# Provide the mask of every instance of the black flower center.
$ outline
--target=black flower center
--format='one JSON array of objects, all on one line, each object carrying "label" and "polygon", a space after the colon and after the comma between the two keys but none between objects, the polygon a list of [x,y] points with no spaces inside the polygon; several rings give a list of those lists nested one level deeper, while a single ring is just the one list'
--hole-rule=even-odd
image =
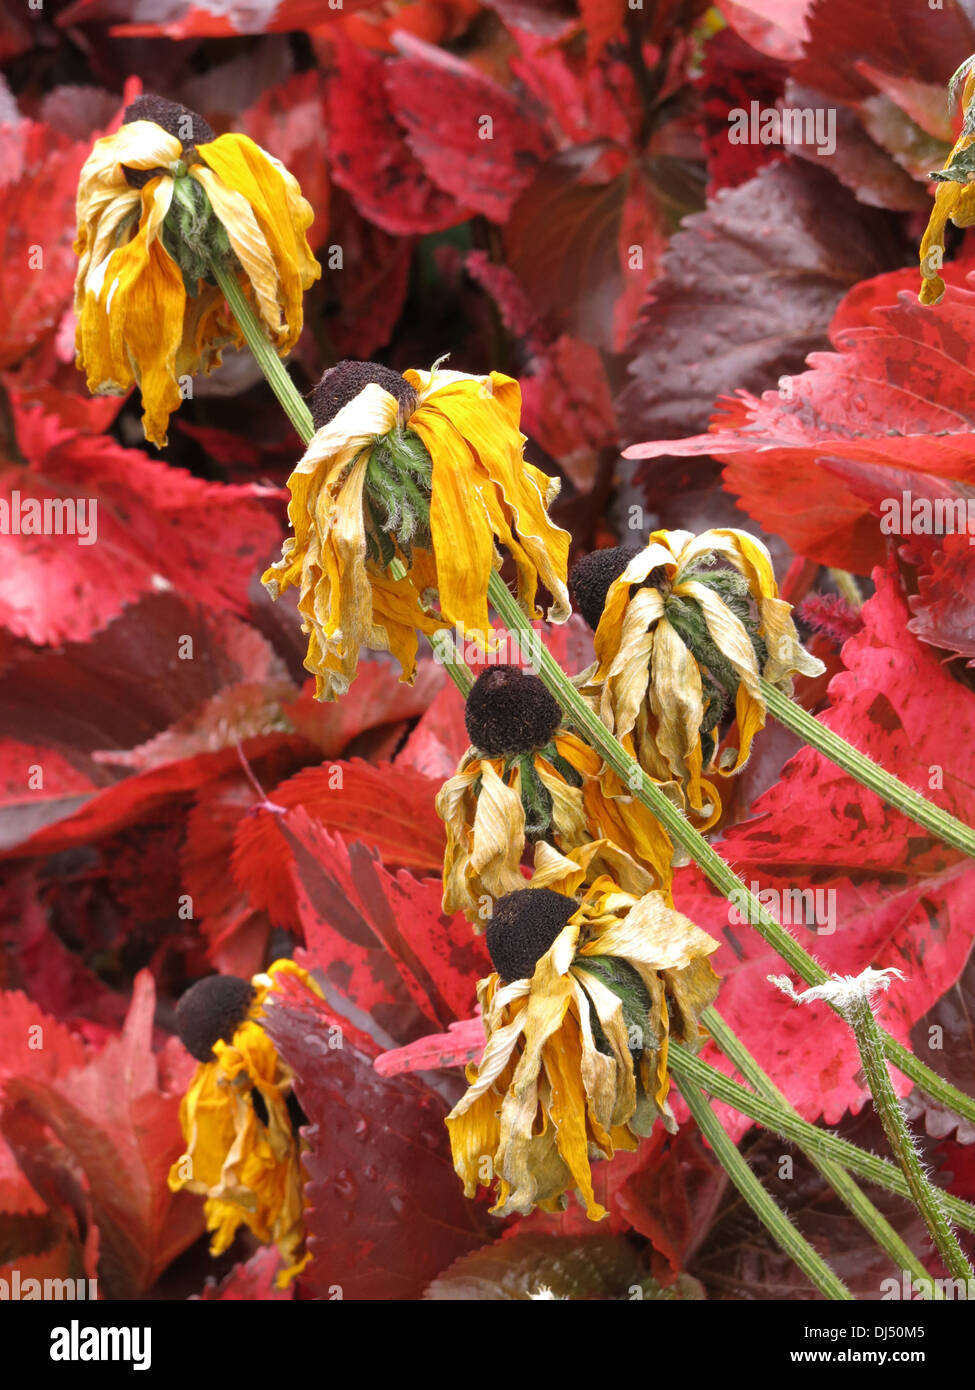
[{"label": "black flower center", "polygon": [[493,912],[485,934],[486,945],[493,964],[502,981],[508,983],[533,976],[537,961],[549,950],[579,906],[575,899],[549,889],[529,888],[504,895],[495,902]]},{"label": "black flower center", "polygon": [[[138,121],[151,121],[179,140],[183,147],[184,155],[189,154],[197,144],[208,143],[216,138],[212,129],[203,116],[179,103],[171,101],[152,93],[145,93],[128,105],[123,113],[123,125]],[[132,187],[141,188],[160,173],[161,169],[136,170],[123,165],[126,180]]]},{"label": "black flower center", "polygon": [[[597,628],[604,610],[609,588],[622,574],[630,562],[645,547],[631,543],[595,551],[577,561],[569,577],[574,604],[594,632]],[[660,587],[666,579],[666,570],[663,565],[653,569],[642,584],[633,584],[630,589],[631,596],[641,587]]]},{"label": "black flower center", "polygon": [[179,1036],[192,1056],[202,1062],[213,1061],[213,1045],[219,1040],[230,1041],[235,1031],[245,1019],[254,994],[253,988],[249,981],[235,976],[215,975],[198,981],[181,996],[176,1009],[176,1020]]},{"label": "black flower center", "polygon": [[340,362],[325,372],[311,395],[310,404],[315,430],[320,429],[360,394],[364,387],[372,383],[378,384],[400,403],[400,423],[404,423],[416,408],[417,395],[413,387],[396,371],[377,363],[347,359]]},{"label": "black flower center", "polygon": [[537,676],[510,664],[485,668],[477,678],[467,698],[465,712],[465,725],[472,744],[481,752],[491,757],[526,753],[549,744],[563,720],[560,707]]}]

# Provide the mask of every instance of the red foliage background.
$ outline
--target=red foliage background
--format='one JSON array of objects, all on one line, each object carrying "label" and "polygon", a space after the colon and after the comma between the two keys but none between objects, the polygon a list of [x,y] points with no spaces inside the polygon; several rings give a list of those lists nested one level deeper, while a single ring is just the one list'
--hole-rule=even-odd
[{"label": "red foliage background", "polygon": [[[728,0],[718,21],[702,0],[667,0],[635,10],[620,0],[347,0],[340,10],[303,0],[247,6],[248,31],[208,0],[77,0],[0,14],[0,497],[98,499],[98,537],[0,535],[0,1277],[97,1275],[103,1297],[270,1299],[279,1297],[521,1299],[543,1282],[576,1297],[611,1298],[669,1283],[681,1297],[806,1298],[812,1291],[739,1206],[690,1121],[593,1173],[609,1219],[593,1230],[579,1210],[500,1223],[460,1195],[442,1123],[480,1036],[469,1016],[487,956],[464,922],[440,913],[442,832],[432,800],[466,745],[460,699],[429,657],[408,689],[382,659],[364,663],[348,698],[331,707],[312,701],[294,610],[270,604],[257,580],[284,534],[284,485],[299,445],[245,353],[194,386],[159,454],[142,442],[137,400],[90,400],[73,362],[74,197],[80,163],[144,86],[201,110],[216,130],[243,130],[289,165],[317,212],[310,239],[323,265],[289,369],[304,392],[341,356],[376,357],[401,371],[451,353],[451,367],[520,376],[531,460],[564,479],[555,515],[581,553],[657,526],[748,525],[771,545],[785,593],[834,679],[800,686],[798,698],[876,760],[971,824],[975,811],[975,558],[965,538],[885,535],[880,504],[890,496],[967,499],[975,482],[971,389],[975,265],[959,236],[942,305],[920,308],[913,259],[930,203],[927,172],[943,163],[958,124],[945,116],[944,83],[975,43],[961,3]],[[737,784],[718,847],[748,882],[834,893],[836,933],[796,930],[832,970],[897,965],[910,979],[883,1002],[884,1023],[964,1089],[975,1087],[971,867],[771,726]],[[289,1292],[275,1290],[276,1254],[240,1240],[218,1263],[207,1257],[199,1199],[169,1194],[164,1175],[182,1146],[176,1111],[192,1063],[174,1034],[174,1004],[185,986],[213,969],[247,975],[291,952],[327,983],[326,1004],[292,984],[273,1008],[268,1029],[295,1072],[307,1116],[310,1267]],[[764,982],[775,962],[690,868],[679,874],[678,904],[721,939],[722,1010],[802,1113],[871,1146],[879,1141],[849,1040],[834,1019],[811,1023]],[[780,1181],[777,1141],[728,1117],[756,1169],[862,1297],[875,1297],[883,1262],[811,1169]],[[836,148],[730,143],[728,114],[753,102],[833,112]],[[972,1129],[914,1096],[909,1101],[939,1180],[970,1196]],[[572,670],[584,665],[587,639],[578,619],[551,643]],[[909,1208],[891,1198],[883,1209],[916,1249],[928,1250]],[[857,613],[838,595],[830,567],[851,571],[868,601]]]}]

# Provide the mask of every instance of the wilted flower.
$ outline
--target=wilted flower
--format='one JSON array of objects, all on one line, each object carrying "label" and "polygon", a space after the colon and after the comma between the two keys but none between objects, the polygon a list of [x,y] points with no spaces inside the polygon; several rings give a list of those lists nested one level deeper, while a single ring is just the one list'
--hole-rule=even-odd
[{"label": "wilted flower", "polygon": [[180,1036],[199,1064],[181,1104],[180,1122],[188,1149],[172,1167],[168,1179],[171,1191],[187,1190],[205,1196],[206,1227],[212,1234],[210,1253],[216,1257],[230,1246],[240,1225],[246,1225],[260,1241],[277,1244],[284,1263],[277,1282],[284,1287],[304,1265],[303,1185],[298,1126],[305,1120],[292,1089],[293,1076],[260,1023],[262,1007],[278,976],[291,973],[317,993],[321,992],[308,973],[289,960],[279,960],[250,982],[231,976],[214,976],[200,981],[185,993],[176,1010]]},{"label": "wilted flower", "polygon": [[465,722],[472,745],[437,797],[437,808],[446,828],[443,908],[448,914],[463,909],[478,929],[493,900],[525,885],[519,866],[527,841],[546,839],[565,852],[604,837],[653,869],[656,887],[669,888],[674,848],[662,826],[638,803],[588,744],[562,726],[561,709],[537,676],[510,665],[485,667],[466,700]]},{"label": "wilted flower", "polygon": [[145,438],[160,446],[165,444],[169,417],[181,401],[180,377],[209,372],[220,363],[223,348],[244,341],[211,274],[215,258],[235,273],[280,355],[287,353],[302,333],[302,294],[321,274],[305,237],[314,212],[285,166],[241,133],[216,137],[202,116],[176,103],[146,93],[127,107],[119,131],[97,141],[81,172],[77,201],[77,271],[75,291],[77,363],[94,394],[122,394],[136,381],[142,391]]},{"label": "wilted flower", "polygon": [[934,205],[920,247],[919,255],[922,280],[919,297],[923,304],[931,305],[938,302],[944,294],[945,284],[939,273],[944,259],[944,231],[948,220],[961,229],[975,223],[975,149],[975,108],[972,99],[975,88],[975,59],[968,59],[953,77],[950,91],[953,97],[959,81],[964,80],[962,103],[965,114],[962,130],[942,169],[930,175],[937,183]]},{"label": "wilted flower", "polygon": [[467,1068],[468,1090],[447,1118],[455,1167],[468,1196],[497,1180],[495,1214],[562,1209],[567,1191],[577,1190],[591,1220],[606,1214],[594,1195],[590,1159],[633,1148],[660,1116],[671,1133],[676,1127],[669,1104],[668,1044],[671,1037],[695,1047],[700,1037],[699,1016],[716,995],[718,982],[707,958],[719,945],[671,906],[669,896],[654,890],[652,877],[618,848],[603,840],[562,855],[546,843],[538,843],[533,883],[498,900],[485,938],[496,971],[477,984],[487,1040],[480,1062]]},{"label": "wilted flower", "polygon": [[569,538],[546,514],[560,484],[524,461],[520,428],[521,394],[517,381],[497,373],[482,377],[438,369],[401,375],[374,363],[342,362],[324,374],[311,403],[317,433],[289,480],[292,497],[288,512],[295,534],[284,542],[283,557],[264,574],[264,582],[273,598],[290,587],[299,588],[298,605],[309,640],[305,665],[316,677],[318,699],[344,694],[355,674],[361,647],[394,652],[409,682],[415,674],[418,635],[457,625],[475,637],[488,632],[487,588],[491,570],[499,564],[495,541],[515,559],[519,599],[533,616],[539,580],[555,599],[548,618],[563,622],[570,612],[565,581]]},{"label": "wilted flower", "polygon": [[[602,719],[649,775],[661,780],[676,778],[685,789],[689,806],[707,828],[721,813],[720,797],[702,773],[732,774],[744,767],[755,733],[764,726],[766,710],[759,677],[791,694],[793,674],[819,675],[826,668],[800,645],[788,603],[779,599],[769,554],[762,543],[743,531],[719,528],[696,537],[684,531],[657,531],[638,552],[624,547],[593,553],[574,568],[572,582],[578,605],[595,630],[596,663],[577,679],[581,690],[594,701]],[[723,725],[734,712],[739,748],[727,750],[716,760]]]}]

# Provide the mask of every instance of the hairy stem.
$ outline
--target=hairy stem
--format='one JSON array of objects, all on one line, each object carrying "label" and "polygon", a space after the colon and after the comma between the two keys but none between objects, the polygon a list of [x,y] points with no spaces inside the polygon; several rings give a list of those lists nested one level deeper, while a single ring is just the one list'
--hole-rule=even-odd
[{"label": "hairy stem", "polygon": [[855,1037],[874,1104],[894,1154],[906,1177],[912,1199],[922,1215],[945,1265],[954,1277],[975,1280],[975,1274],[950,1227],[940,1192],[930,1181],[925,1172],[889,1075],[880,1030],[865,988],[850,1001],[844,1012]]},{"label": "hairy stem", "polygon": [[787,1216],[766,1191],[719,1122],[699,1086],[685,1076],[675,1073],[681,1092],[699,1128],[726,1172],[742,1196],[784,1251],[803,1272],[824,1298],[834,1301],[851,1301],[852,1294],[798,1230]]}]

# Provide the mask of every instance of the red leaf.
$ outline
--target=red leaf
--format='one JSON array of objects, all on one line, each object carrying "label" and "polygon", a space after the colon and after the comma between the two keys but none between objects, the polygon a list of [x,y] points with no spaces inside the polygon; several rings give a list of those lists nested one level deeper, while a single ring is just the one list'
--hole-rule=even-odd
[{"label": "red leaf", "polygon": [[[900,968],[909,978],[877,1002],[883,1025],[906,1044],[913,1024],[956,980],[971,949],[968,909],[975,881],[970,861],[927,835],[808,748],[787,763],[781,781],[755,803],[752,819],[730,829],[718,848],[746,883],[778,893],[771,905],[829,971],[855,975],[868,966]],[[847,669],[830,683],[832,707],[821,720],[880,764],[970,825],[975,817],[975,768],[968,751],[975,746],[975,696],[952,678],[931,652],[906,633],[907,607],[893,579],[877,571],[877,594],[863,608],[864,629],[843,648]],[[700,874],[692,868],[679,871],[674,883],[677,905],[702,927],[726,942],[714,961],[723,982],[717,1006],[804,1116],[835,1124],[847,1108],[857,1114],[867,1096],[856,1076],[861,1066],[848,1029],[826,1006],[794,1006],[767,982],[766,975],[784,973],[781,961],[750,926],[731,922],[732,907],[709,890]],[[943,769],[944,790],[931,788],[933,768]],[[906,1094],[911,1084],[894,1072],[900,1094]],[[801,900],[787,895],[802,891],[820,896]]]},{"label": "red leaf", "polygon": [[452,1167],[444,1122],[446,1107],[437,1095],[412,1078],[384,1079],[373,1070],[373,1054],[346,1040],[341,1048],[334,1047],[335,1027],[344,1026],[322,1001],[294,983],[268,1006],[266,1029],[296,1078],[295,1090],[312,1127],[305,1130],[311,1151],[305,1156],[308,1242],[313,1259],[300,1277],[301,1289],[327,1300],[339,1286],[343,1299],[417,1299],[428,1282],[455,1258],[483,1244],[493,1225],[483,1206],[466,1200]]},{"label": "red leaf", "polygon": [[[899,260],[880,213],[866,211],[825,172],[804,164],[780,163],[763,170],[746,184],[719,192],[706,211],[686,219],[663,258],[664,276],[656,285],[631,342],[630,382],[617,402],[625,437],[655,435],[659,442],[626,450],[626,457],[682,456],[686,448],[665,441],[705,422],[717,395],[731,382],[745,389],[760,389],[783,373],[799,371],[808,352],[824,343],[830,317],[851,283]],[[721,456],[720,441],[708,435],[698,452]],[[775,274],[775,295],[769,292],[769,274]]]},{"label": "red leaf", "polygon": [[536,169],[552,151],[552,141],[542,122],[529,103],[480,73],[476,68],[416,38],[399,33],[395,42],[403,58],[386,66],[385,83],[394,117],[406,131],[409,147],[435,183],[465,205],[497,222],[504,222],[518,194],[530,184]]},{"label": "red leaf", "polygon": [[796,78],[837,99],[854,102],[873,93],[873,86],[862,72],[862,64],[945,87],[961,58],[975,50],[975,29],[965,7],[956,0],[944,0],[940,9],[905,4],[898,0],[879,0],[868,10],[846,5],[843,0],[819,0],[808,12],[808,32],[802,56],[793,68]]},{"label": "red leaf", "polygon": [[293,1283],[286,1289],[279,1289],[276,1285],[276,1275],[282,1267],[280,1255],[275,1246],[267,1246],[259,1249],[247,1260],[237,1264],[219,1283],[213,1279],[208,1279],[202,1293],[198,1296],[201,1301],[289,1301],[295,1298],[296,1289]]},{"label": "red leaf", "polygon": [[469,214],[444,188],[438,187],[412,152],[390,106],[384,82],[391,68],[386,60],[338,38],[334,43],[336,70],[328,85],[329,143],[333,180],[348,192],[361,213],[384,230],[397,235],[433,232],[463,221]]},{"label": "red leaf", "polygon": [[355,759],[306,769],[275,788],[268,798],[277,811],[263,809],[242,823],[235,842],[233,870],[238,882],[248,891],[255,906],[265,907],[276,925],[296,927],[287,856],[282,856],[279,812],[300,808],[319,824],[378,850],[386,863],[430,871],[441,870],[444,841],[442,825],[433,807],[439,784],[406,766],[386,764],[374,765]]},{"label": "red leaf", "polygon": [[159,1061],[152,1051],[152,1025],[156,992],[147,970],[136,976],[131,1007],[122,1034],[88,1062],[67,1073],[59,1067],[55,1076],[42,1057],[35,1069],[27,1068],[8,1082],[9,1099],[27,1103],[36,1116],[49,1125],[87,1177],[92,1207],[102,1237],[99,1276],[108,1297],[132,1296],[147,1291],[164,1268],[202,1232],[202,1205],[185,1194],[171,1195],[166,1184],[167,1171],[181,1153],[183,1141],[178,1118],[180,1096],[160,1089]]},{"label": "red leaf", "polygon": [[[265,490],[252,484],[225,486],[206,482],[108,440],[75,433],[37,410],[16,410],[17,439],[29,466],[0,468],[0,490],[10,511],[10,533],[5,540],[15,559],[0,575],[0,620],[16,634],[38,643],[85,640],[117,616],[128,603],[161,588],[190,586],[196,600],[213,608],[246,612],[248,579],[273,549],[280,531],[258,499]],[[22,523],[34,525],[24,504],[61,508],[60,498],[69,501],[68,520],[59,522],[67,534],[16,534]],[[214,527],[221,529],[222,545],[213,545]]]},{"label": "red leaf", "polygon": [[[905,287],[917,288],[916,272],[902,271],[880,277],[863,292],[854,311],[842,305],[832,337],[838,352],[811,356],[811,370],[789,378],[784,392],[765,392],[760,401],[742,391],[740,400],[720,402],[727,414],[716,417],[710,434],[690,439],[639,445],[625,452],[629,457],[712,454],[726,464],[725,485],[741,496],[741,506],[770,530],[782,535],[795,550],[821,562],[863,573],[885,557],[885,545],[876,516],[880,496],[899,498],[904,479],[914,474],[969,483],[975,476],[972,460],[969,327],[975,308],[975,292],[954,287],[965,268],[956,263],[945,267],[949,287],[942,305],[925,308]],[[871,308],[882,294],[887,303],[871,311],[869,325],[856,326],[860,305]],[[929,481],[917,476],[918,492]],[[863,500],[862,487],[867,486],[871,500]],[[839,469],[847,485],[836,482]]]},{"label": "red leaf", "polygon": [[0,1083],[26,1076],[39,1083],[49,1083],[86,1062],[86,1049],[81,1040],[59,1021],[43,1012],[33,1001],[20,992],[0,991]]},{"label": "red leaf", "polygon": [[403,871],[393,876],[362,843],[347,844],[314,822],[302,809],[281,818],[279,831],[289,851],[295,915],[304,935],[305,949],[297,955],[310,968],[316,968],[354,1008],[374,1019],[382,1029],[386,1047],[390,1039],[404,1041],[428,1031],[430,1023],[442,1028],[453,1015],[465,1016],[471,1009],[476,981],[490,969],[486,953],[462,917],[446,918],[441,911],[442,886],[439,879],[417,880]]},{"label": "red leaf", "polygon": [[427,1035],[403,1047],[386,1052],[377,1058],[373,1066],[380,1075],[389,1077],[419,1071],[466,1066],[469,1062],[479,1060],[484,1050],[485,1040],[483,1020],[479,1014],[472,1018],[450,1024],[446,1033]]}]

